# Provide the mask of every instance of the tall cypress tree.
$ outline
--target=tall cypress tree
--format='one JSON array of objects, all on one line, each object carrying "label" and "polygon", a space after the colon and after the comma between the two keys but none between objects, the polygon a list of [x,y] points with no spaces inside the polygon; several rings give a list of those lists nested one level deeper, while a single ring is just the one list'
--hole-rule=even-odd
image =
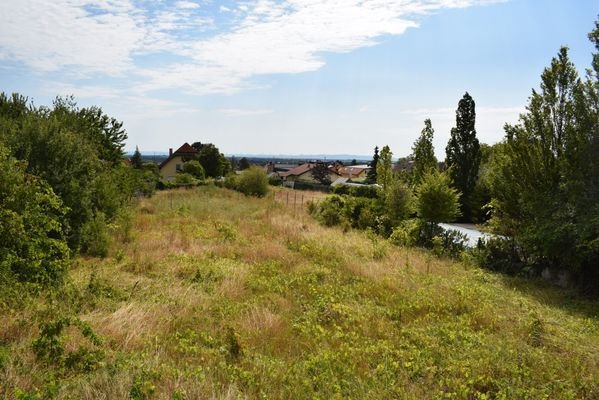
[{"label": "tall cypress tree", "polygon": [[379,160],[379,150],[377,145],[376,147],[375,145],[373,158],[369,165],[371,168],[368,172],[366,180],[367,183],[372,184],[376,183],[377,181],[377,167]]},{"label": "tall cypress tree", "polygon": [[130,160],[131,162],[132,167],[136,169],[142,169],[143,167],[143,163],[142,156],[139,150],[138,146],[136,146],[136,149],[133,155]]},{"label": "tall cypress tree", "polygon": [[481,153],[479,141],[476,137],[475,122],[475,103],[471,96],[466,92],[462,99],[458,102],[458,107],[456,111],[456,127],[452,128],[450,139],[446,148],[446,165],[450,170],[450,175],[456,189],[461,192],[460,205],[462,215],[465,220],[470,220],[472,214],[470,206],[470,199],[475,187],[478,176],[479,167],[481,159]]},{"label": "tall cypress tree", "polygon": [[412,148],[414,158],[413,175],[413,181],[415,185],[419,184],[425,174],[437,168],[437,160],[434,154],[434,147],[432,142],[434,133],[434,130],[430,119],[424,120],[425,126],[421,132],[421,134],[414,144]]}]

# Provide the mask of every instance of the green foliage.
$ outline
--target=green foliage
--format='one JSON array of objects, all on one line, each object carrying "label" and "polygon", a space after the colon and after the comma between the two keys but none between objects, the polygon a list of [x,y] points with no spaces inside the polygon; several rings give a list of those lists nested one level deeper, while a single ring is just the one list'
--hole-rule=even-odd
[{"label": "green foliage", "polygon": [[131,162],[131,166],[136,169],[142,169],[143,167],[143,163],[142,156],[139,150],[138,146],[136,146],[136,149],[133,155],[130,160]]},{"label": "green foliage", "polygon": [[470,254],[473,258],[476,264],[482,267],[495,271],[514,275],[526,273],[526,259],[523,253],[523,249],[519,247],[515,241],[512,239],[498,237],[479,242],[476,247],[470,250]]},{"label": "green foliage", "polygon": [[493,223],[499,232],[513,238],[528,255],[528,259],[541,268],[567,269],[579,277],[582,286],[589,290],[599,290],[599,271],[597,264],[599,257],[599,207],[597,201],[599,197],[599,106],[597,89],[591,81],[582,82],[578,77],[575,67],[569,59],[567,49],[563,47],[543,73],[540,92],[533,90],[527,113],[522,116],[518,125],[506,125],[506,139],[494,158],[490,179],[493,198]]},{"label": "green foliage", "polygon": [[69,253],[64,234],[64,218],[66,211],[61,202],[49,186],[39,179],[25,172],[25,163],[12,159],[0,142],[0,222],[0,287],[15,279],[22,281],[50,284],[58,283],[61,279],[69,258]]},{"label": "green foliage", "polygon": [[415,185],[419,184],[426,173],[434,169],[437,169],[437,160],[434,153],[433,139],[434,131],[430,118],[424,121],[425,125],[420,136],[413,145],[412,150],[414,159],[414,163],[412,173],[412,180]]},{"label": "green foliage", "polygon": [[445,172],[432,171],[424,175],[422,182],[416,189],[416,211],[418,216],[424,220],[434,224],[442,222],[451,222],[460,214],[459,203],[460,194],[451,185],[449,174]]},{"label": "green foliage", "polygon": [[194,177],[195,179],[202,180],[205,178],[205,173],[204,169],[198,160],[190,160],[185,162],[184,161],[182,168],[182,172],[190,175]]},{"label": "green foliage", "polygon": [[197,158],[204,169],[206,177],[218,178],[227,175],[231,169],[230,163],[214,144],[210,143],[204,143],[196,142],[191,145],[198,151]]},{"label": "green foliage", "polygon": [[375,185],[338,185],[333,188],[333,194],[344,195],[349,195],[355,197],[362,197],[375,199],[381,197],[381,192],[380,188]]},{"label": "green foliage", "polygon": [[85,223],[81,230],[81,238],[80,243],[81,247],[81,251],[92,256],[105,257],[108,255],[108,250],[110,242],[110,238],[105,217],[103,213],[98,213],[90,220]]},{"label": "green foliage", "polygon": [[238,168],[238,170],[245,170],[249,168],[250,168],[250,164],[247,158],[246,157],[242,157],[239,161]]},{"label": "green foliage", "polygon": [[103,114],[99,107],[78,108],[72,98],[56,99],[52,108],[36,107],[27,104],[27,100],[16,95],[10,98],[0,93],[0,128],[3,132],[1,140],[14,158],[26,161],[26,172],[36,176],[48,183],[67,209],[66,220],[69,229],[65,229],[70,249],[79,250],[83,226],[101,211],[109,221],[115,214],[119,207],[129,201],[133,192],[133,187],[130,169],[125,167],[122,160],[122,150],[126,136],[121,123]]},{"label": "green foliage", "polygon": [[269,188],[268,183],[268,178],[263,168],[252,166],[241,174],[238,178],[235,189],[246,195],[261,197],[265,196],[268,192]]},{"label": "green foliage", "polygon": [[407,218],[411,214],[413,205],[413,195],[411,190],[405,182],[395,179],[384,194],[385,210],[392,226],[396,226],[403,220]]},{"label": "green foliage", "polygon": [[326,226],[332,226],[340,224],[343,220],[343,216],[342,212],[345,205],[345,201],[343,197],[337,195],[329,196],[320,202],[317,207],[313,210],[313,214],[317,220]]},{"label": "green foliage", "polygon": [[377,183],[381,185],[385,191],[391,183],[393,179],[392,158],[392,153],[389,146],[385,145],[381,151],[377,166],[376,167],[377,179]]},{"label": "green foliage", "polygon": [[371,167],[367,174],[367,179],[366,177],[365,183],[372,184],[377,183],[377,168],[379,161],[379,151],[378,146],[375,146],[374,151],[373,158],[369,165]]},{"label": "green foliage", "polygon": [[450,139],[446,148],[446,165],[449,169],[454,187],[462,194],[460,200],[460,206],[461,214],[465,220],[471,220],[472,216],[472,211],[470,208],[470,198],[474,190],[478,176],[481,157],[480,145],[476,136],[475,123],[475,103],[471,96],[466,92],[462,99],[458,102],[458,108],[456,111],[456,127],[452,128]]},{"label": "green foliage", "polygon": [[33,341],[32,345],[33,351],[38,360],[65,370],[77,372],[89,372],[97,368],[104,358],[104,353],[100,350],[95,350],[85,346],[80,345],[77,350],[69,351],[65,350],[65,341],[68,337],[62,333],[67,328],[71,326],[75,327],[83,337],[87,339],[92,346],[96,347],[101,346],[102,341],[93,331],[89,325],[78,318],[60,318],[51,322],[41,324],[39,337]]},{"label": "green foliage", "polygon": [[281,186],[283,183],[283,181],[281,177],[275,174],[268,176],[268,181],[269,185],[274,186]]},{"label": "green foliage", "polygon": [[178,172],[172,182],[172,185],[176,187],[187,187],[195,185],[197,182],[193,175],[183,172]]}]

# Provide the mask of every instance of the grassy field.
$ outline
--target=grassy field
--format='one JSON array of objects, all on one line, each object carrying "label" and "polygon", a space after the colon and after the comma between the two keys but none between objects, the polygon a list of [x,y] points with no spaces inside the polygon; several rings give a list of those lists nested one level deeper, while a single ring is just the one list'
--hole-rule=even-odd
[{"label": "grassy field", "polygon": [[[270,198],[252,199],[224,189],[210,188],[162,192],[137,204],[131,225],[114,226],[114,241],[108,259],[77,259],[65,288],[36,298],[18,293],[0,309],[0,394],[1,398],[144,399],[235,399],[239,398],[284,399],[443,399],[599,399],[599,304],[539,283],[497,275],[464,264],[432,257],[428,252],[391,246],[381,239],[362,232],[349,232],[321,227],[309,217]],[[52,334],[52,322],[70,320],[75,322]],[[62,350],[57,353],[40,352],[35,343]],[[89,325],[99,340],[89,333]]]}]

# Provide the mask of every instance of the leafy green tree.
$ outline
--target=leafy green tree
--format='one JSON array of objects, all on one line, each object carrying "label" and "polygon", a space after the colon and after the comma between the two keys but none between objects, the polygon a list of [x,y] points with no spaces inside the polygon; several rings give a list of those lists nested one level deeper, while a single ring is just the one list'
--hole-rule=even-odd
[{"label": "leafy green tree", "polygon": [[388,216],[392,226],[397,226],[400,222],[409,217],[412,210],[413,200],[413,195],[409,186],[401,180],[395,179],[385,194],[385,211]]},{"label": "leafy green tree", "polygon": [[377,183],[381,185],[385,192],[393,180],[392,157],[392,153],[388,145],[385,145],[381,151],[380,155],[376,169],[377,177]]},{"label": "leafy green tree", "polygon": [[210,143],[204,143],[196,142],[191,145],[198,151],[197,159],[203,167],[206,175],[206,176],[215,178],[225,176],[231,169],[229,162],[214,144]]},{"label": "leafy green tree", "polygon": [[238,179],[236,186],[237,190],[247,195],[262,197],[266,195],[269,189],[268,184],[268,178],[265,172],[262,168],[256,166],[252,166],[241,174]]},{"label": "leafy green tree", "polygon": [[430,171],[437,168],[437,160],[434,153],[433,138],[434,132],[430,118],[424,121],[425,126],[421,132],[421,134],[412,147],[414,161],[412,173],[413,182],[416,186],[421,182],[423,175]]},{"label": "leafy green tree", "polygon": [[329,185],[331,182],[330,175],[330,171],[327,164],[322,162],[317,162],[311,170],[312,177],[320,183],[324,185]]},{"label": "leafy green tree", "polygon": [[0,285],[9,283],[13,280],[51,284],[60,282],[68,262],[69,252],[65,239],[63,223],[66,211],[60,200],[48,185],[38,178],[26,173],[24,162],[20,162],[9,156],[7,149],[0,143],[0,224]]},{"label": "leafy green tree", "polygon": [[562,48],[542,74],[540,91],[533,90],[527,109],[517,125],[505,125],[506,138],[500,152],[495,155],[491,177],[493,216],[493,222],[499,231],[514,238],[539,265],[563,269],[567,268],[579,276],[584,283],[599,291],[599,239],[599,146],[599,105],[597,87],[590,76],[585,83],[579,79],[574,64],[569,60],[567,48]]},{"label": "leafy green tree", "polygon": [[0,131],[4,132],[0,139],[15,159],[26,161],[26,172],[40,178],[49,184],[55,194],[59,196],[64,206],[68,209],[65,220],[68,225],[65,229],[69,245],[74,250],[81,248],[81,233],[85,224],[95,219],[95,214],[102,213],[107,222],[111,221],[118,209],[129,201],[133,192],[131,169],[124,166],[122,159],[122,149],[126,135],[121,128],[122,124],[102,114],[99,108],[79,109],[72,98],[58,99],[54,102],[54,108],[36,107],[26,103],[26,99],[17,95],[10,97],[0,94]]},{"label": "leafy green tree", "polygon": [[452,128],[450,139],[446,148],[446,165],[450,170],[452,181],[457,190],[462,193],[460,204],[462,215],[466,220],[470,220],[472,215],[470,207],[470,196],[474,190],[478,175],[481,157],[480,146],[479,142],[476,136],[475,123],[475,103],[471,96],[466,92],[462,99],[458,102],[458,107],[456,111],[456,127]]},{"label": "leafy green tree", "polygon": [[242,157],[239,161],[238,168],[238,170],[245,170],[249,168],[250,168],[250,164],[247,158],[246,157]]},{"label": "leafy green tree", "polygon": [[367,174],[367,178],[366,178],[365,182],[369,184],[373,184],[377,182],[377,168],[379,161],[379,151],[378,146],[375,146],[374,151],[373,158],[369,165],[371,167]]},{"label": "leafy green tree", "polygon": [[136,146],[136,149],[133,155],[130,160],[131,162],[132,167],[136,169],[142,169],[143,167],[143,163],[142,156],[139,150],[138,146]]},{"label": "leafy green tree", "polygon": [[460,215],[459,204],[460,193],[451,186],[451,180],[447,172],[440,172],[436,170],[432,170],[424,175],[421,182],[416,188],[416,210],[418,217],[429,223],[436,224],[443,222],[452,222]]},{"label": "leafy green tree", "polygon": [[181,172],[189,174],[195,178],[201,180],[205,179],[205,174],[204,169],[198,160],[190,160],[185,162],[184,162]]}]

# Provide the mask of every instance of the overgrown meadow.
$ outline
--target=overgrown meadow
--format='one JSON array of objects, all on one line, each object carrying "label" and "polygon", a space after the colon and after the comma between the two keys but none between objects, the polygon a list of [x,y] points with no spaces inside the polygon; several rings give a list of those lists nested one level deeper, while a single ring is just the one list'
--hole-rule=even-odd
[{"label": "overgrown meadow", "polygon": [[0,309],[0,398],[117,399],[254,399],[416,398],[431,399],[595,399],[599,397],[599,303],[582,299],[573,292],[555,289],[539,281],[494,274],[464,262],[439,258],[424,250],[396,247],[382,238],[364,232],[322,227],[302,210],[287,208],[268,197],[259,200],[231,191],[208,186],[189,190],[169,190],[140,201],[130,215],[110,225],[111,241],[107,258],[77,257],[62,287],[35,295],[28,292],[3,293]]}]

